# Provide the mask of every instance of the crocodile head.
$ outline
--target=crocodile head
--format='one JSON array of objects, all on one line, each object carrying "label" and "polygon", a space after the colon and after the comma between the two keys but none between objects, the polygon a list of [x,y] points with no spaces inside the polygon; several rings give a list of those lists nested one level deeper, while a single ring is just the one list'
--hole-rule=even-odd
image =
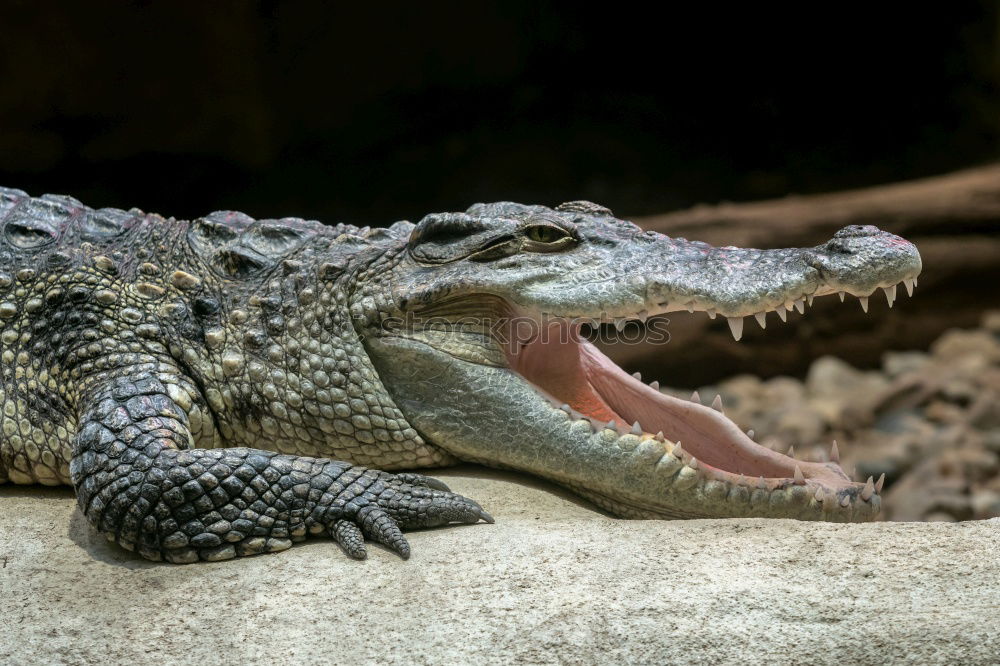
[{"label": "crocodile head", "polygon": [[903,239],[870,226],[845,227],[827,242],[812,248],[763,250],[711,246],[646,231],[589,202],[571,202],[555,208],[499,203],[472,206],[466,213],[430,215],[412,229],[407,245],[371,278],[379,285],[356,298],[377,303],[378,319],[364,331],[365,341],[385,385],[413,425],[432,442],[461,459],[529,471],[566,485],[618,515],[638,517],[720,517],[753,516],[835,520],[868,520],[879,511],[881,483],[853,483],[836,462],[802,462],[757,444],[719,409],[664,394],[622,370],[590,342],[582,331],[603,322],[620,328],[632,320],[644,325],[649,340],[667,340],[656,316],[673,311],[700,311],[728,318],[734,336],[739,340],[745,316],[782,315],[812,298],[847,293],[864,300],[881,287],[891,302],[900,281],[910,290],[922,266],[916,247]]}]

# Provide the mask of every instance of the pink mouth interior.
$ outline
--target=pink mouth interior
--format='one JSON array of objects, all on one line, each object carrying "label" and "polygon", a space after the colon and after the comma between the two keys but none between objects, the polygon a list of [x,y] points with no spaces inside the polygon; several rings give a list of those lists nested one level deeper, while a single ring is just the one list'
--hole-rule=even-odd
[{"label": "pink mouth interior", "polygon": [[851,484],[836,464],[808,463],[783,455],[754,442],[733,422],[711,407],[663,394],[625,372],[581,335],[578,326],[565,323],[554,325],[517,351],[507,350],[508,363],[512,369],[559,404],[564,403],[600,424],[615,421],[621,431],[628,431],[636,420],[645,434],[662,432],[667,440],[680,443],[684,450],[722,477],[744,475],[749,478],[764,477],[772,487],[792,479],[798,465],[805,477],[836,488]]}]

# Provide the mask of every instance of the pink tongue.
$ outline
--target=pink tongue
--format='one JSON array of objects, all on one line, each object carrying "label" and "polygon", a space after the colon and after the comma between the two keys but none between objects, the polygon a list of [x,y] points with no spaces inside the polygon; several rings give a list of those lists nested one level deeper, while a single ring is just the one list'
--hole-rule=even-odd
[{"label": "pink tongue", "polygon": [[670,441],[681,441],[685,449],[705,464],[725,471],[781,478],[792,476],[795,462],[766,448],[754,445],[733,422],[721,417],[708,407],[663,395],[631,377],[593,346],[581,345],[581,366],[588,369],[586,375],[598,395],[603,396],[610,409],[625,416],[621,421],[627,425],[635,420],[648,432],[662,431]]},{"label": "pink tongue", "polygon": [[[581,347],[576,333],[560,326],[553,326],[541,335],[558,336],[549,338],[549,344],[536,341],[525,346],[515,355],[508,354],[508,361],[514,369],[551,396],[569,405],[575,410],[593,419],[605,422],[613,420],[625,425],[625,419],[615,412],[593,388],[581,360]],[[551,344],[551,342],[559,342],[570,335],[576,344]]]}]

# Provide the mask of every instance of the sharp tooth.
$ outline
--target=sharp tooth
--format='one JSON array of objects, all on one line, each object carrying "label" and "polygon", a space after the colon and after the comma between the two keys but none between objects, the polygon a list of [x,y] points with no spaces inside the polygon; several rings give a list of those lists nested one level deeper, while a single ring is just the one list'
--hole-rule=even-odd
[{"label": "sharp tooth", "polygon": [[877,481],[876,481],[874,486],[875,492],[881,494],[885,479],[885,473],[882,473]]},{"label": "sharp tooth", "polygon": [[699,392],[696,389],[692,394],[690,400],[695,403],[701,404],[701,400]]},{"label": "sharp tooth", "polygon": [[840,501],[840,506],[845,507],[845,508],[850,504],[850,500],[849,496],[845,495]]},{"label": "sharp tooth", "polygon": [[804,314],[805,305],[803,300],[804,299],[800,298],[794,301],[794,305],[795,309],[799,311],[800,314]]},{"label": "sharp tooth", "polygon": [[753,439],[756,432],[752,429],[750,429],[746,431],[747,436],[751,439]]},{"label": "sharp tooth", "polygon": [[869,476],[864,487],[860,493],[860,495],[863,500],[868,501],[872,496],[874,492],[874,484],[873,477]]},{"label": "sharp tooth", "polygon": [[784,305],[780,305],[775,309],[778,315],[782,322],[787,322],[787,310]]},{"label": "sharp tooth", "polygon": [[803,474],[799,466],[800,465],[796,465],[794,471],[794,480],[797,485],[805,485],[805,479]]},{"label": "sharp tooth", "polygon": [[572,411],[571,407],[567,404],[560,405],[560,409],[566,413],[571,415]]},{"label": "sharp tooth", "polygon": [[814,295],[815,294],[809,294],[807,297],[807,305],[811,307],[813,305]]},{"label": "sharp tooth", "polygon": [[638,421],[635,421],[632,426],[631,430],[631,434],[636,435],[641,435],[643,431]]},{"label": "sharp tooth", "polygon": [[686,308],[687,306],[687,310],[690,314],[694,312],[694,305],[693,301],[688,303],[687,302]]},{"label": "sharp tooth", "polygon": [[632,374],[632,377],[640,381],[642,380],[641,373],[637,371]]},{"label": "sharp tooth", "polygon": [[626,324],[626,320],[623,318],[617,318],[614,322],[615,327],[618,332],[621,332],[624,328]]},{"label": "sharp tooth", "polygon": [[648,313],[646,310],[642,310],[635,316],[643,323],[645,323],[648,317]]},{"label": "sharp tooth", "polygon": [[662,431],[658,431],[654,437],[657,441],[661,442],[665,442],[665,439],[664,435]]},{"label": "sharp tooth", "polygon": [[915,280],[911,279],[904,279],[903,282],[907,292],[908,296],[912,296]]},{"label": "sharp tooth", "polygon": [[706,310],[706,312],[710,319],[715,319],[717,315],[717,313],[715,309],[709,308],[711,309]]},{"label": "sharp tooth", "polygon": [[841,302],[844,302],[845,298],[845,294],[846,295],[844,291],[839,291],[838,294],[839,298]]},{"label": "sharp tooth", "polygon": [[869,312],[868,311],[868,297],[859,297],[859,300],[862,308],[865,313]]},{"label": "sharp tooth", "polygon": [[654,390],[659,391],[659,384],[658,380],[655,380],[648,385]]},{"label": "sharp tooth", "polygon": [[728,322],[733,336],[736,341],[740,340],[742,336],[743,326],[743,317],[728,317]]},{"label": "sharp tooth", "polygon": [[681,445],[681,441],[677,441],[674,445],[671,452],[677,459],[682,459],[684,452]]},{"label": "sharp tooth", "polygon": [[794,445],[790,445],[787,451],[786,455],[789,457],[794,458],[795,454]]},{"label": "sharp tooth", "polygon": [[823,487],[818,487],[814,495],[814,499],[819,502],[822,502],[824,498],[824,492],[822,488]]},{"label": "sharp tooth", "polygon": [[833,441],[830,453],[830,460],[836,463],[839,463],[840,457],[838,446],[836,440]]},{"label": "sharp tooth", "polygon": [[892,285],[891,287],[883,287],[886,297],[889,308],[892,307],[896,297],[896,285]]},{"label": "sharp tooth", "polygon": [[615,421],[610,419],[604,427],[604,429],[617,431],[617,426]]},{"label": "sharp tooth", "polygon": [[721,395],[717,394],[713,400],[712,404],[712,408],[721,413],[723,412],[723,405]]},{"label": "sharp tooth", "polygon": [[757,482],[757,487],[760,489],[765,489],[767,488],[767,484],[763,476],[761,474]]},{"label": "sharp tooth", "polygon": [[915,276],[912,280],[913,286],[915,289],[918,285],[918,281],[916,277]]},{"label": "sharp tooth", "polygon": [[697,469],[698,467],[698,462],[696,458],[692,456],[690,460],[688,461],[687,465],[692,469]]},{"label": "sharp tooth", "polygon": [[762,329],[766,328],[766,312],[759,312],[754,315],[756,320]]},{"label": "sharp tooth", "polygon": [[738,485],[744,486],[748,485],[748,481],[744,474],[740,473],[737,482]]}]

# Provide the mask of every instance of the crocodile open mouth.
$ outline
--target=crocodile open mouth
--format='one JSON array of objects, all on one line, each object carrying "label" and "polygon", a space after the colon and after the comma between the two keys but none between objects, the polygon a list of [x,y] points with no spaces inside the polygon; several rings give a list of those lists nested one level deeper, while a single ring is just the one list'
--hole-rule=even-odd
[{"label": "crocodile open mouth", "polygon": [[864,486],[854,483],[839,466],[835,443],[828,462],[803,461],[760,445],[725,415],[720,400],[706,407],[696,395],[687,401],[661,392],[657,382],[649,384],[623,370],[583,336],[579,320],[554,319],[527,340],[512,340],[504,347],[509,367],[537,389],[555,407],[565,411],[573,418],[589,418],[595,430],[609,429],[641,439],[656,438],[676,456],[709,477],[729,483],[773,490],[794,485],[809,485],[818,500],[845,505],[856,499],[866,501],[881,491],[883,479],[869,480]]},{"label": "crocodile open mouth", "polygon": [[[534,336],[518,339],[513,328],[504,349],[509,367],[536,388],[555,407],[567,412],[571,418],[589,418],[595,430],[608,429],[643,439],[652,438],[664,443],[672,455],[710,477],[732,484],[771,490],[804,484],[824,506],[834,502],[844,507],[856,500],[867,502],[880,493],[885,478],[855,484],[839,466],[839,455],[834,442],[827,462],[803,461],[762,446],[725,415],[719,398],[706,407],[695,393],[689,401],[660,392],[658,382],[648,384],[624,371],[581,334],[583,324],[579,318],[556,318],[545,322]],[[813,296],[837,293],[830,288],[812,294],[754,315],[762,327],[767,311],[776,311],[782,320],[793,307],[801,312]],[[621,330],[626,321],[637,320],[644,327],[650,314],[644,311],[637,317],[602,318]],[[716,313],[710,304],[690,302],[683,309],[704,311],[713,319]],[[742,317],[728,318],[735,339],[742,335]],[[882,286],[891,307],[898,291],[893,283]],[[855,294],[866,313],[870,293]],[[915,275],[902,281],[910,295],[916,283]],[[839,291],[840,300],[844,301],[845,291]],[[593,326],[594,319],[581,320]]]},{"label": "crocodile open mouth", "polygon": [[680,444],[688,458],[694,458],[706,472],[733,482],[741,476],[757,481],[762,478],[772,487],[798,479],[813,478],[834,491],[852,483],[836,464],[827,465],[796,460],[756,443],[718,409],[690,400],[679,399],[660,392],[656,385],[649,385],[624,371],[582,335],[578,322],[562,321],[554,323],[507,357],[510,367],[549,398],[552,403],[580,416],[591,419],[598,428],[606,427],[641,437],[653,437]]}]

